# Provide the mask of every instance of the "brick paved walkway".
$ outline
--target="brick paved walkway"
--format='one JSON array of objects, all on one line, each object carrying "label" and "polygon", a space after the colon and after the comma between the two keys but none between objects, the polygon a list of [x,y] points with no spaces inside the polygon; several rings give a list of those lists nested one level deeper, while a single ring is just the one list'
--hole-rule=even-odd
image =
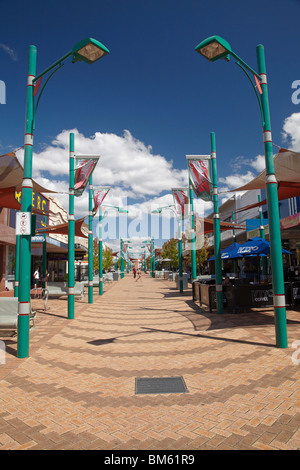
[{"label": "brick paved walkway", "polygon": [[[101,449],[154,450],[235,449],[300,449],[300,366],[292,363],[293,341],[300,340],[300,312],[288,311],[289,349],[274,348],[273,310],[237,315],[224,314],[220,316],[204,312],[191,301],[191,293],[180,295],[171,282],[145,276],[137,283],[130,274],[122,280],[109,285],[100,299],[95,290],[93,305],[85,301],[76,301],[75,320],[67,320],[67,300],[49,300],[47,312],[42,310],[42,300],[33,300],[33,306],[38,308],[36,329],[30,333],[30,358],[20,359],[16,358],[16,338],[6,338],[6,364],[0,364],[0,449]],[[135,394],[135,379],[142,377],[179,377],[184,380],[189,393]]]}]

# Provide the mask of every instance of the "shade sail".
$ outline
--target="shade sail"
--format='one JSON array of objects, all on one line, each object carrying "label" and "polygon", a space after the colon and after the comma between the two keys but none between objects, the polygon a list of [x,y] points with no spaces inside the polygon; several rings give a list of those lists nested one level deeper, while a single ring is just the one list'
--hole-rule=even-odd
[{"label": "shade sail", "polygon": [[[23,167],[20,164],[16,156],[15,152],[11,152],[0,156],[0,189],[9,188],[13,187],[17,190],[21,190],[24,173]],[[46,189],[37,183],[33,179],[33,191],[41,193],[55,193],[55,191]]]},{"label": "shade sail", "polygon": [[[282,148],[281,148],[277,154],[274,159],[274,165],[275,175],[278,182],[281,186],[290,187],[291,183],[298,183],[298,189],[300,186],[300,154],[296,152]],[[230,192],[237,191],[244,191],[254,189],[260,189],[265,188],[266,184],[266,169],[255,178],[245,185],[242,186],[230,191]]]},{"label": "shade sail", "polygon": [[[42,229],[36,230],[36,233],[39,234],[47,233],[68,235],[68,222],[66,222],[66,223],[54,226],[48,226]],[[86,224],[84,223],[85,217],[82,218],[77,220],[75,220],[75,236],[81,237],[84,238],[88,238],[88,234],[87,232],[88,228]]]},{"label": "shade sail", "polygon": [[[21,205],[15,198],[15,191],[21,191],[24,172],[23,168],[20,164],[16,156],[15,152],[11,152],[4,155],[0,156],[0,207],[19,210],[21,209]],[[36,193],[55,193],[55,191],[46,189],[37,183],[33,179],[33,191]],[[38,212],[36,211],[33,209],[34,212]]]},{"label": "shade sail", "polygon": [[[300,153],[281,148],[274,159],[274,166],[275,174],[278,185],[278,200],[284,200],[293,197],[300,196]],[[229,191],[230,192],[254,190],[255,189],[262,189],[266,187],[266,169],[255,178],[245,185]],[[268,202],[264,199],[263,201],[246,206],[235,211],[237,213],[264,205]]]},{"label": "shade sail", "polygon": [[[286,182],[279,182],[278,185],[278,200],[282,200],[287,199],[298,196],[300,196],[300,183]],[[265,199],[262,201],[245,206],[233,212],[237,213],[257,207],[259,207],[267,204],[267,200]]]},{"label": "shade sail", "polygon": [[[205,233],[203,234],[212,233],[214,230],[214,223],[213,219],[201,219],[201,226],[200,230],[197,231],[197,233]],[[245,229],[245,225],[237,224],[230,222],[226,222],[220,221],[220,230],[223,231],[237,229]]]}]

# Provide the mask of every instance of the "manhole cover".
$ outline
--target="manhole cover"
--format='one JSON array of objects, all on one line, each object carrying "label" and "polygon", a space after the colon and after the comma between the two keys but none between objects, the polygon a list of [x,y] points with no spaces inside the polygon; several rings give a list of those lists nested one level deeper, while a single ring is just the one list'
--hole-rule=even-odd
[{"label": "manhole cover", "polygon": [[158,378],[136,378],[135,391],[136,394],[148,394],[171,393],[187,393],[188,391],[185,385],[184,381],[182,377],[160,377]]}]

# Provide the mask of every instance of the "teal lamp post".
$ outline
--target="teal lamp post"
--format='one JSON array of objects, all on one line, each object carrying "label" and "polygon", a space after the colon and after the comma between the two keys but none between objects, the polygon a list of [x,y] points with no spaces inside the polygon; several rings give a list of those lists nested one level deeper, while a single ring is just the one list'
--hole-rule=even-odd
[{"label": "teal lamp post", "polygon": [[[265,239],[265,232],[264,228],[263,221],[262,207],[260,205],[259,207],[260,226],[260,237],[263,239]],[[267,257],[263,255],[262,260],[263,274],[266,280],[267,277],[268,271],[268,264]],[[261,202],[261,197],[262,196],[258,195],[258,201]]]},{"label": "teal lamp post", "polygon": [[[83,61],[91,64],[105,55],[109,53],[108,49],[95,39],[87,38],[78,43],[66,54],[41,73],[36,76],[36,65],[37,49],[34,45],[29,47],[29,56],[27,86],[26,114],[25,129],[24,156],[24,173],[22,185],[21,212],[26,213],[31,221],[32,209],[32,191],[33,193],[32,174],[33,137],[35,126],[36,110],[41,96],[47,83],[54,73],[59,70],[67,58],[72,57],[72,62]],[[29,322],[30,308],[31,260],[31,233],[21,234],[20,245],[20,272],[19,277],[20,281],[19,292],[18,315],[18,350],[17,354],[19,358],[24,358],[29,356]],[[34,98],[38,91],[41,78],[50,71],[52,71],[40,92],[37,102],[35,107]]]},{"label": "teal lamp post", "polygon": [[[169,205],[159,208],[158,208],[152,211],[152,213],[162,213],[163,209],[168,209],[172,211],[175,215],[177,219],[178,225],[178,248],[179,268],[179,289],[180,293],[183,293],[183,275],[182,244],[182,229],[183,217],[178,217],[178,214],[176,213],[175,206],[173,205]],[[155,268],[155,257],[154,259],[154,270]],[[186,189],[184,188],[179,188],[182,189]]]},{"label": "teal lamp post", "polygon": [[68,319],[74,319],[75,311],[75,300],[74,296],[75,278],[75,228],[74,205],[74,183],[75,165],[74,142],[74,133],[70,133],[69,140],[69,199],[68,242]]},{"label": "teal lamp post", "polygon": [[218,201],[217,169],[216,158],[216,152],[215,133],[211,131],[211,152],[212,174],[213,199],[214,211],[214,240],[215,262],[216,288],[216,299],[217,313],[222,314],[223,312],[223,297],[222,274],[221,244],[221,238],[220,223]]},{"label": "teal lamp post", "polygon": [[[100,205],[99,210],[99,239],[98,252],[99,272],[99,295],[103,295],[103,246],[102,233],[103,213],[103,209],[102,205]],[[106,188],[101,188],[101,190],[109,192],[110,188],[108,187],[104,187]]]},{"label": "teal lamp post", "polygon": [[88,242],[88,303],[93,303],[93,228],[93,193],[92,174],[89,179],[89,219]]},{"label": "teal lamp post", "polygon": [[[257,97],[261,113],[263,133],[264,148],[266,169],[266,186],[269,223],[270,247],[272,272],[273,298],[276,336],[276,346],[280,348],[288,348],[284,283],[279,211],[277,188],[277,182],[274,169],[272,140],[266,70],[264,48],[262,45],[258,45],[256,49],[258,73],[249,66],[238,56],[233,52],[229,43],[219,36],[212,36],[198,44],[195,50],[212,62],[222,58],[229,61],[231,55],[238,61],[236,62],[245,73],[249,79]],[[253,74],[256,85],[259,92],[258,94],[249,73]]]},{"label": "teal lamp post", "polygon": [[189,208],[191,220],[191,263],[192,271],[191,276],[193,281],[197,279],[196,258],[196,245],[195,224],[194,210],[193,195],[193,191],[191,179],[189,174]]},{"label": "teal lamp post", "polygon": [[[103,284],[104,286],[103,279],[103,249],[102,230],[102,226],[104,215],[105,215],[107,211],[105,210],[105,214],[103,214],[103,208],[104,207],[100,206],[99,213],[99,295],[103,295]],[[115,209],[120,213],[128,213],[128,211],[122,208],[117,206],[104,204],[105,209],[110,208]],[[115,269],[117,270],[118,269],[117,264],[117,260],[115,264]],[[109,191],[109,188],[105,188],[108,189]]]}]

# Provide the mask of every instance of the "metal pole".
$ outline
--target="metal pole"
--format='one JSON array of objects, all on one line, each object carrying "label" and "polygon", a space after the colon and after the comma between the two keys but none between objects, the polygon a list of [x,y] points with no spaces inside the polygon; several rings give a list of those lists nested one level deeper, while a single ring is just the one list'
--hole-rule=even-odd
[{"label": "metal pole", "polygon": [[16,243],[15,262],[15,273],[14,292],[14,297],[18,297],[19,295],[19,279],[20,259],[20,235],[16,235]]},{"label": "metal pole", "polygon": [[[234,262],[234,273],[237,274],[238,270],[238,263],[237,259],[234,259],[233,264]],[[233,242],[236,243],[236,239],[235,228],[233,228]],[[234,211],[232,211],[232,221],[234,224]]]},{"label": "metal pole", "polygon": [[[47,261],[47,235],[45,232],[44,236],[43,245],[43,252],[42,271],[42,288],[44,289],[46,286],[46,279]],[[46,214],[44,219],[45,225],[47,225],[47,218]]]},{"label": "metal pole", "polygon": [[[24,358],[29,356],[29,317],[31,308],[30,297],[31,273],[31,232],[30,235],[21,235],[20,242],[20,280],[18,310],[18,339],[17,354],[19,358]],[[35,46],[30,46],[29,51],[28,76],[27,81],[27,94],[26,113],[25,134],[24,157],[24,174],[22,184],[21,211],[32,214],[32,195],[33,191],[32,174],[33,135],[34,106],[33,97],[33,91],[34,89],[33,80],[36,74],[36,60],[37,50]]]},{"label": "metal pole", "polygon": [[68,237],[68,319],[74,319],[75,301],[74,297],[75,275],[75,230],[74,207],[74,173],[75,169],[74,142],[74,133],[70,133],[69,150],[69,215],[68,230],[69,228]]},{"label": "metal pole", "polygon": [[223,311],[223,298],[222,275],[221,245],[220,223],[218,201],[217,169],[216,158],[216,154],[215,133],[211,131],[211,152],[212,174],[213,195],[214,213],[214,240],[215,262],[216,288],[216,293],[217,313],[222,315]]},{"label": "metal pole", "polygon": [[152,254],[151,252],[152,258],[152,277],[155,278],[155,272],[156,268],[155,263],[155,248],[154,237],[152,240]]},{"label": "metal pole", "polygon": [[[99,211],[99,294],[103,296],[103,255],[102,236],[102,223],[103,217],[102,210],[103,210],[102,206],[100,206]],[[116,265],[115,268],[117,269]]]},{"label": "metal pole", "polygon": [[[259,206],[260,224],[260,237],[263,239],[265,239],[265,233],[264,229],[262,212],[262,208],[263,207]],[[268,271],[267,262],[267,258],[268,257],[264,256],[262,258],[263,271],[263,275],[267,275]],[[258,201],[261,202],[261,197],[262,196],[258,195]]]},{"label": "metal pole", "polygon": [[120,264],[121,272],[121,279],[125,278],[124,277],[124,264],[123,247],[123,241],[121,238],[120,242],[120,246],[121,254],[120,252],[121,260],[121,266]]},{"label": "metal pole", "polygon": [[277,182],[274,168],[272,139],[269,106],[268,97],[266,67],[265,62],[264,49],[262,45],[258,45],[256,49],[258,68],[258,72],[262,80],[261,83],[262,93],[260,97],[262,107],[263,119],[263,134],[266,169],[266,185],[270,243],[272,275],[274,309],[276,338],[276,343],[277,347],[284,348],[288,348],[285,296],[283,269],[281,239],[279,210],[277,188]]},{"label": "metal pole", "polygon": [[178,217],[178,246],[179,266],[179,287],[180,293],[183,293],[183,278],[182,259],[182,223],[183,219],[182,217]]},{"label": "metal pole", "polygon": [[88,303],[93,303],[93,230],[92,232],[93,218],[92,214],[93,206],[93,193],[92,178],[92,174],[89,179],[89,220],[88,243]]},{"label": "metal pole", "polygon": [[189,178],[189,200],[190,204],[191,222],[191,257],[192,271],[191,276],[192,274],[192,280],[196,280],[197,279],[196,260],[196,253],[195,232],[195,221],[194,216],[193,195],[193,191],[191,181]]}]

